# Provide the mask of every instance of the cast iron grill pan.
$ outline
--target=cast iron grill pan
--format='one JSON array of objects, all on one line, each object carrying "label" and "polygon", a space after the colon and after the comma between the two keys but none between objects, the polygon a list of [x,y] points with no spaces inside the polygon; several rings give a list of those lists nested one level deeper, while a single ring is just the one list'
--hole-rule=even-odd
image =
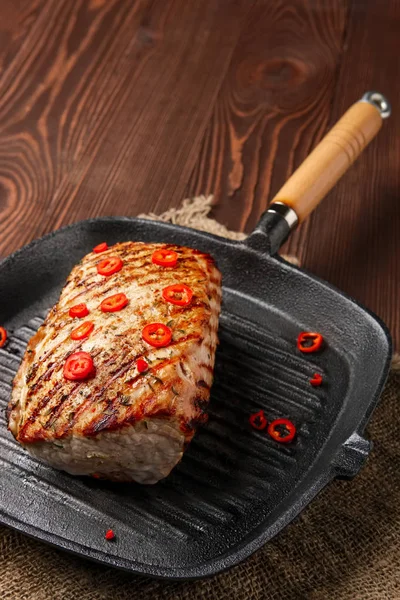
[{"label": "cast iron grill pan", "polygon": [[[195,247],[215,255],[224,280],[220,336],[208,423],[200,429],[181,462],[168,478],[154,486],[104,483],[86,478],[76,478],[54,470],[28,456],[7,430],[4,415],[0,422],[0,521],[30,535],[95,560],[143,574],[171,578],[188,578],[210,575],[239,562],[266,542],[297,515],[324,485],[337,476],[354,477],[368,455],[370,444],[361,436],[367,420],[377,400],[388,370],[389,343],[386,331],[377,319],[344,295],[297,268],[250,246],[260,233],[254,234],[247,245],[166,224],[124,218],[85,221],[51,234],[14,254],[0,264],[2,320],[10,332],[10,342],[0,350],[0,400],[3,411],[9,399],[12,381],[27,343],[55,301],[71,268],[95,245],[106,238],[110,244],[131,239],[149,242],[170,242]],[[257,432],[248,425],[248,416],[263,407],[269,419],[288,416],[298,427],[297,442],[286,446],[275,442],[264,432]],[[295,346],[298,332],[311,329],[322,332],[327,344],[322,354],[302,355]],[[323,374],[325,384],[320,388],[310,387],[309,378],[317,371]],[[117,541],[111,544],[103,538],[109,526],[116,532]]]}]

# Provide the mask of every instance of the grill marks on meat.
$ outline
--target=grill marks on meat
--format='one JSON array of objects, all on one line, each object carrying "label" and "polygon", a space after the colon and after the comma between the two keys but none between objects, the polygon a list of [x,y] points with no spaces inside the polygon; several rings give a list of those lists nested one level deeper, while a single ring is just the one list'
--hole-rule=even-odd
[{"label": "grill marks on meat", "polygon": [[[12,399],[8,408],[9,426],[16,439],[28,447],[43,442],[83,437],[88,438],[130,427],[153,418],[158,424],[158,430],[167,431],[176,446],[182,433],[182,451],[194,433],[196,424],[204,421],[212,378],[221,295],[220,274],[209,255],[188,248],[171,245],[126,242],[117,244],[101,254],[90,253],[72,271],[61,294],[59,302],[49,313],[44,323],[30,341],[22,363],[15,379]],[[87,381],[67,381],[63,375],[63,368],[68,355],[78,351],[88,352],[93,357],[96,375]],[[165,323],[174,333],[168,347],[154,348],[142,340],[142,331],[145,325],[154,322]],[[163,287],[183,282],[194,290],[191,305],[181,307],[165,301],[162,297]],[[105,298],[122,291],[129,299],[128,305],[119,312],[103,313],[98,306]],[[151,259],[153,252],[161,248],[173,249],[178,255],[178,263],[174,268],[156,266]],[[96,264],[110,256],[119,256],[124,264],[122,270],[108,277],[97,274]],[[86,319],[94,322],[94,329],[88,338],[78,341],[70,339],[71,331]],[[70,307],[81,302],[87,303],[90,313],[84,320],[69,317]],[[136,368],[137,358],[143,358],[150,364],[147,372],[139,374]]]}]

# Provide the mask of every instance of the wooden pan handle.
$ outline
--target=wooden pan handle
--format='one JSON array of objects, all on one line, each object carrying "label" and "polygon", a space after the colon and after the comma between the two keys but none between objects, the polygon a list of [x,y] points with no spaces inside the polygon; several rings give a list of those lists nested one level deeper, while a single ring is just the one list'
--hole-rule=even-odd
[{"label": "wooden pan handle", "polygon": [[292,175],[273,199],[271,203],[280,203],[290,207],[295,211],[300,222],[304,220],[314,209],[361,153],[378,132],[382,124],[382,119],[390,115],[390,106],[387,100],[380,94],[376,92],[369,92],[363,96],[362,100],[354,104],[334,126],[301,165]]}]

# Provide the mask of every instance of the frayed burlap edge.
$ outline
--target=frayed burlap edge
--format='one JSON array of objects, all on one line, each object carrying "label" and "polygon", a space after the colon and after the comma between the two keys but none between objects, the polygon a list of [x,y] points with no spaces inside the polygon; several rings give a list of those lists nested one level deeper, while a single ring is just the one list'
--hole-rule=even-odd
[{"label": "frayed burlap edge", "polygon": [[207,196],[201,195],[196,197],[183,200],[182,205],[177,208],[172,208],[159,215],[153,213],[137,215],[140,217],[153,220],[157,220],[188,227],[203,231],[231,239],[240,241],[246,239],[246,234],[239,232],[229,230],[223,225],[208,216],[212,209],[213,195]]}]

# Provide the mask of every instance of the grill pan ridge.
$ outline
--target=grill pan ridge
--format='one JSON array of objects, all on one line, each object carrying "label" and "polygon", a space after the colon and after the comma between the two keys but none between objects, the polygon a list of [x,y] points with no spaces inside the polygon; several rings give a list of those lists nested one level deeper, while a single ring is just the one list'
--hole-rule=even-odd
[{"label": "grill pan ridge", "polygon": [[[252,553],[290,522],[329,481],[338,476],[351,477],[357,473],[369,453],[370,443],[363,438],[363,430],[381,392],[389,368],[390,340],[386,329],[376,317],[327,284],[270,254],[272,233],[262,224],[244,244],[168,224],[128,218],[106,218],[86,221],[69,226],[34,242],[0,263],[0,318],[10,332],[10,342],[0,350],[0,407],[4,411],[11,392],[12,381],[27,342],[57,298],[63,282],[73,265],[96,244],[106,239],[110,244],[131,239],[149,242],[168,242],[191,246],[213,254],[223,274],[223,303],[214,381],[209,410],[209,422],[200,429],[180,463],[167,479],[153,486],[101,482],[57,472],[28,456],[7,431],[4,416],[0,423],[0,521],[37,538],[92,559],[141,574],[177,579],[209,576],[235,564]],[[249,414],[263,408],[269,420],[284,416],[294,421],[299,429],[296,443],[287,446],[277,444],[264,433],[252,430],[248,422]],[[295,349],[298,331],[310,329],[322,332],[327,344],[322,354],[305,356]],[[310,387],[309,380],[316,370],[325,377],[322,388]],[[117,542],[109,545],[103,538],[108,526],[116,531]]]}]

